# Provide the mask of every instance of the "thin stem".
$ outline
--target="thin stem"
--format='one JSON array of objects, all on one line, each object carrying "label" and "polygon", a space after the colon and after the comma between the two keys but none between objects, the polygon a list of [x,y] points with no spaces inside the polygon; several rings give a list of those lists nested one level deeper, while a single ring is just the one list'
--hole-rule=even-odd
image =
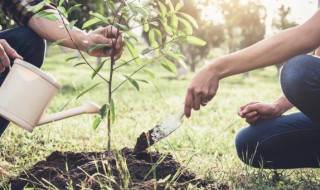
[{"label": "thin stem", "polygon": [[[112,99],[112,86],[113,74],[114,70],[113,68],[115,63],[114,52],[113,52],[111,56],[110,70],[109,75],[108,96],[108,101],[109,105],[111,105]],[[111,110],[109,109],[107,113],[107,120],[108,138],[108,154],[110,157],[111,153],[111,115]],[[116,48],[117,41],[120,33],[119,26],[117,29],[117,33],[115,42],[112,44],[114,51]],[[123,4],[123,2],[122,1],[120,5],[118,8],[115,16],[112,22],[112,26],[114,25],[116,18],[117,15],[120,9]],[[122,18],[122,14],[121,14],[119,19],[119,23],[121,22]],[[113,27],[111,27],[111,32],[112,34]],[[107,35],[108,37],[108,34]]]},{"label": "thin stem", "polygon": [[[129,77],[131,77],[142,69],[148,65],[150,65],[148,64],[150,63],[146,64],[142,66],[131,74]],[[128,79],[127,77],[126,79],[119,84],[113,91],[112,89],[112,94],[114,92],[125,83]],[[153,59],[155,60],[163,56],[164,55],[161,55],[155,58]]]},{"label": "thin stem", "polygon": [[[180,38],[175,38],[167,42],[162,44],[159,46],[155,48],[151,49],[148,51],[140,55],[145,55],[164,46],[169,43],[173,42],[173,41],[181,39],[183,37],[178,37]],[[114,68],[114,70],[115,70],[125,65],[126,65],[131,62],[141,57],[139,56],[136,57],[131,59],[132,60],[127,61],[124,63]]]},{"label": "thin stem", "polygon": [[67,28],[67,24],[66,24],[64,19],[62,15],[58,9],[56,9],[58,12],[61,19],[63,23],[64,27],[66,30],[72,42],[81,56],[82,58],[89,67],[95,72],[96,72],[99,77],[106,82],[109,83],[109,81],[103,77],[103,76],[98,73],[100,72],[97,72],[87,60],[83,54],[79,47],[75,42],[70,33],[69,29]]}]

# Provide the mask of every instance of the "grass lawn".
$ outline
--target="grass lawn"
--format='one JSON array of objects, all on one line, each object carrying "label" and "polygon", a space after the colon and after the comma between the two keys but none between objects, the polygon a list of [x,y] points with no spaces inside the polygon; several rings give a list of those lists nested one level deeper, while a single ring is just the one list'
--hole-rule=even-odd
[{"label": "grass lawn", "polygon": [[[221,81],[219,91],[215,98],[208,105],[197,112],[193,112],[191,119],[184,119],[180,128],[167,138],[153,146],[149,150],[157,150],[163,153],[170,153],[180,162],[204,178],[214,180],[221,184],[225,184],[234,189],[316,189],[320,185],[318,171],[314,169],[284,170],[267,170],[255,169],[245,166],[237,157],[234,145],[234,139],[237,132],[240,128],[247,125],[236,113],[238,107],[252,100],[271,102],[278,98],[281,94],[278,78],[275,67],[269,67],[264,69],[251,72],[249,78],[243,79],[242,75],[231,77]],[[113,95],[116,108],[116,120],[113,126],[112,149],[120,149],[124,147],[133,147],[140,133],[153,127],[170,113],[175,113],[182,109],[186,89],[193,73],[177,78],[156,64],[147,68],[157,74],[156,78],[152,79],[142,72],[132,78],[149,80],[149,84],[141,83],[139,92],[130,84],[126,84]],[[0,165],[12,174],[16,175],[43,159],[55,150],[64,151],[95,151],[107,149],[107,129],[105,121],[95,130],[91,127],[95,117],[91,115],[82,115],[39,127],[35,129],[33,133],[29,133],[11,124],[2,137],[0,143]],[[73,67],[79,60],[65,62],[66,58],[73,56],[73,52],[63,53],[57,48],[52,48],[49,53],[42,70],[48,71],[58,79],[63,86],[62,90],[57,94],[46,112],[50,113],[58,111],[68,103],[67,108],[77,106],[86,100],[94,101],[101,105],[107,101],[107,86],[100,85],[94,90],[76,100],[75,97],[85,88],[99,81],[98,76],[92,82],[90,69],[84,65]],[[124,74],[129,74],[134,70],[134,66],[127,66],[118,70]],[[119,72],[115,77],[115,83],[118,84],[122,80]],[[2,185],[6,186],[6,178],[1,177]],[[108,77],[105,67],[102,74]],[[93,63],[95,59],[90,58]]]}]

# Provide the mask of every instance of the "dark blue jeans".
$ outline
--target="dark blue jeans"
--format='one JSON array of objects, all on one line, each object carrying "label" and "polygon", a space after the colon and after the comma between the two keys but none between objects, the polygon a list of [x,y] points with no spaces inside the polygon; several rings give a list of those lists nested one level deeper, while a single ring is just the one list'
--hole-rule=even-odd
[{"label": "dark blue jeans", "polygon": [[[40,68],[42,64],[44,59],[45,49],[45,41],[42,39],[34,32],[30,29],[26,27],[20,27],[12,29],[11,29],[0,32],[0,39],[5,39],[11,47],[17,51],[24,59],[26,61]],[[10,122],[0,116],[0,136],[2,135],[9,123]],[[3,73],[0,74],[0,85],[2,84],[9,71],[7,68]],[[9,59],[11,60],[11,66],[13,63],[13,59]]]},{"label": "dark blue jeans", "polygon": [[320,168],[320,58],[309,55],[299,55],[289,60],[284,66],[281,72],[280,80],[283,92],[286,97],[300,112],[282,116],[274,119],[266,120],[244,128],[237,134],[235,142],[238,156],[245,163],[254,167],[261,168],[266,168],[281,169],[309,167],[316,168]]}]

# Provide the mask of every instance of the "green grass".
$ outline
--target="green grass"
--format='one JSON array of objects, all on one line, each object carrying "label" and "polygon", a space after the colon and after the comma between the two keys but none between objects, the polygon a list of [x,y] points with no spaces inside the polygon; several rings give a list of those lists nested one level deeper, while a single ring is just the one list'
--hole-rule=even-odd
[{"label": "green grass", "polygon": [[[166,153],[170,153],[179,161],[204,178],[214,180],[221,184],[225,184],[234,189],[316,189],[319,184],[319,172],[315,169],[281,170],[276,171],[280,176],[280,180],[274,180],[275,171],[254,169],[246,166],[237,158],[234,146],[234,139],[237,131],[247,124],[235,114],[238,107],[252,100],[271,102],[280,96],[281,92],[275,67],[269,67],[264,69],[251,72],[249,78],[243,79],[242,75],[235,76],[221,81],[219,91],[215,98],[208,105],[197,112],[193,112],[191,119],[184,119],[180,128],[167,138],[149,149]],[[134,78],[149,80],[149,84],[140,83],[140,89],[139,93],[131,84],[126,84],[113,95],[116,108],[116,121],[113,125],[112,149],[120,149],[124,147],[133,147],[140,133],[153,127],[169,114],[178,112],[182,108],[186,89],[193,74],[177,78],[155,64],[147,69],[156,73],[157,77],[153,79],[142,73],[135,76]],[[64,151],[95,151],[107,149],[107,129],[105,121],[95,130],[91,129],[95,115],[83,115],[39,127],[35,129],[33,133],[26,132],[11,124],[2,137],[0,143],[0,165],[13,175],[17,174],[43,159],[55,150]],[[71,52],[64,54],[56,48],[50,50],[49,55],[42,70],[48,71],[58,79],[63,86],[62,90],[57,94],[47,111],[50,113],[58,111],[70,101],[67,108],[77,106],[86,100],[91,100],[103,105],[107,100],[107,86],[100,86],[77,100],[75,98],[84,88],[99,81],[98,76],[93,82],[90,78],[91,72],[86,65],[71,67],[78,61],[65,62],[66,58],[73,56]],[[128,74],[134,70],[134,66],[120,68],[122,73]],[[106,68],[101,72],[104,76],[108,77]],[[121,79],[116,74],[115,78],[117,85]],[[91,63],[96,61],[90,58]]]}]

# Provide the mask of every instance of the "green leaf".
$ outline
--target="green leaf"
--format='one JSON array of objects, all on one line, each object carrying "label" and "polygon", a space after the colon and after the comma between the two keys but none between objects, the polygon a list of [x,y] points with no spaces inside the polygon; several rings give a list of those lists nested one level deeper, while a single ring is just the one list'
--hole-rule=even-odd
[{"label": "green leaf", "polygon": [[168,0],[167,2],[169,6],[170,11],[174,12],[172,11],[174,11],[174,7],[171,1],[172,0]]},{"label": "green leaf", "polygon": [[155,78],[155,74],[152,72],[146,69],[142,70],[152,78],[154,79]]},{"label": "green leaf", "polygon": [[132,38],[137,42],[139,41],[137,35],[130,31],[125,31],[127,32],[123,32]]},{"label": "green leaf", "polygon": [[195,19],[191,16],[185,13],[179,12],[178,13],[180,14],[184,17],[197,29],[199,28],[198,24]]},{"label": "green leaf", "polygon": [[184,28],[188,35],[191,35],[193,33],[193,29],[190,23],[186,20],[182,18],[178,17],[179,22],[183,24],[185,28]]},{"label": "green leaf", "polygon": [[104,65],[107,60],[108,59],[105,60],[98,65],[93,72],[91,76],[91,79],[93,79],[101,69]]},{"label": "green leaf", "polygon": [[65,61],[67,62],[72,60],[75,59],[80,58],[78,56],[74,56],[74,57],[67,58]]},{"label": "green leaf", "polygon": [[178,61],[179,59],[180,61],[180,59],[179,55],[178,55],[171,51],[166,49],[163,49],[161,50],[165,53],[164,54],[169,56],[174,59]]},{"label": "green leaf", "polygon": [[150,27],[149,28],[149,24],[148,23],[144,23],[143,26],[143,30],[144,32],[148,32]]},{"label": "green leaf", "polygon": [[115,107],[113,99],[111,99],[110,106],[110,111],[109,109],[110,113],[110,118],[112,123],[114,123],[115,119],[115,115],[116,117],[115,112]]},{"label": "green leaf", "polygon": [[161,16],[160,14],[161,17],[165,17],[167,13],[167,9],[164,4],[159,1],[157,1],[159,5],[160,9]]},{"label": "green leaf", "polygon": [[55,14],[51,12],[43,11],[41,11],[36,14],[36,18],[42,18],[42,17],[52,21],[57,21],[59,20]]},{"label": "green leaf", "polygon": [[83,24],[82,29],[83,29],[87,28],[91,26],[102,22],[101,20],[97,18],[92,18],[94,19],[91,19],[87,21]]},{"label": "green leaf", "polygon": [[155,31],[154,30],[156,29],[151,29],[148,34],[149,43],[152,44],[156,43],[155,42]]},{"label": "green leaf", "polygon": [[101,119],[104,119],[106,117],[107,113],[107,112],[110,108],[110,105],[108,104],[104,104],[100,109],[100,113]]},{"label": "green leaf", "polygon": [[97,117],[94,121],[93,124],[93,126],[92,126],[94,130],[97,129],[97,128],[101,122],[101,117]]},{"label": "green leaf", "polygon": [[102,83],[100,82],[101,83],[97,83],[93,85],[88,87],[81,92],[76,98],[77,99],[81,97],[82,96],[96,87]]},{"label": "green leaf", "polygon": [[57,9],[58,10],[61,15],[62,13],[62,15],[64,18],[68,18],[68,15],[65,8],[61,6],[58,6]]},{"label": "green leaf", "polygon": [[172,14],[171,19],[171,25],[172,29],[176,30],[178,26],[178,17],[174,14]]},{"label": "green leaf", "polygon": [[165,22],[161,21],[162,24],[167,34],[172,35],[173,35],[173,33],[171,27],[168,26]]},{"label": "green leaf", "polygon": [[93,51],[97,49],[101,49],[106,47],[110,47],[106,44],[96,44],[94,45],[93,45],[87,48],[87,52],[90,53]]},{"label": "green leaf", "polygon": [[135,79],[135,80],[140,82],[147,83],[148,85],[149,82],[143,79]]},{"label": "green leaf", "polygon": [[67,26],[68,30],[71,30],[74,26],[77,21],[78,20],[74,20],[70,22]]},{"label": "green leaf", "polygon": [[175,74],[177,74],[177,72],[175,64],[173,63],[169,60],[163,57],[162,57],[161,61],[163,61],[161,64],[165,69]]},{"label": "green leaf", "polygon": [[65,40],[67,39],[61,39],[59,40],[58,40],[50,44],[50,46],[53,46],[58,45],[64,41]]},{"label": "green leaf", "polygon": [[138,51],[135,47],[131,42],[130,40],[124,39],[125,45],[127,49],[128,49],[130,53],[133,58],[138,58],[134,60],[136,61],[135,62],[140,65],[141,63],[141,59],[136,57],[139,57],[139,55]]},{"label": "green leaf", "polygon": [[76,64],[72,67],[75,67],[86,64],[86,62],[81,62]]},{"label": "green leaf", "polygon": [[31,8],[27,9],[32,12],[37,12],[43,8],[46,4],[46,2],[45,1],[41,1],[43,2],[36,4],[38,5],[32,6]]},{"label": "green leaf", "polygon": [[190,45],[201,46],[205,46],[206,44],[207,43],[203,40],[197,37],[193,36],[187,36],[186,39],[187,43],[192,44]]},{"label": "green leaf", "polygon": [[127,79],[139,92],[139,85],[136,80],[135,80],[129,76],[125,75],[123,75],[126,79],[127,77]]},{"label": "green leaf", "polygon": [[68,9],[67,14],[68,14],[82,6],[82,4],[77,4]]},{"label": "green leaf", "polygon": [[109,17],[106,17],[96,12],[92,13],[91,14],[91,15],[99,19],[104,22],[105,22],[109,23],[108,22]]},{"label": "green leaf", "polygon": [[175,11],[175,12],[179,11],[183,6],[183,3],[179,2],[176,4]]},{"label": "green leaf", "polygon": [[59,0],[59,4],[57,5],[61,6],[65,1],[66,0]]}]

